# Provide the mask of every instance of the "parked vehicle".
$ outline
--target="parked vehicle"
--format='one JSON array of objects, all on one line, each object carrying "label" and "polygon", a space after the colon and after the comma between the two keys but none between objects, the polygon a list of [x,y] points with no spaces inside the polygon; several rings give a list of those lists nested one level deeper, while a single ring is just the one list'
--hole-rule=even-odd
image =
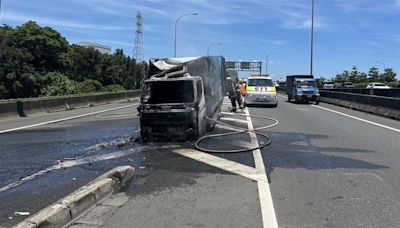
[{"label": "parked vehicle", "polygon": [[343,88],[354,88],[353,84],[350,82],[347,82],[343,83]]},{"label": "parked vehicle", "polygon": [[334,85],[332,81],[324,81],[322,85],[322,88],[325,89],[333,89],[334,87]]},{"label": "parked vehicle", "polygon": [[390,87],[382,83],[371,83],[365,88],[372,89],[370,88],[375,89],[390,89]]},{"label": "parked vehicle", "polygon": [[273,82],[271,77],[263,76],[252,76],[248,78],[246,90],[245,104],[248,105],[257,104],[270,105],[274,107],[277,107],[278,103],[277,93],[276,92],[276,88]]},{"label": "parked vehicle", "polygon": [[286,89],[289,103],[293,98],[296,104],[303,101],[308,102],[310,101],[319,104],[319,98],[320,96],[316,81],[314,79],[313,75],[289,75],[291,76],[287,76],[286,85]]}]

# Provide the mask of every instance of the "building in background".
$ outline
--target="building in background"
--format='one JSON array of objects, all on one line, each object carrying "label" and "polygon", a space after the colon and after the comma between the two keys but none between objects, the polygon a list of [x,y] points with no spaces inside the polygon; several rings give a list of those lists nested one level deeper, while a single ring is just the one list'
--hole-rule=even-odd
[{"label": "building in background", "polygon": [[111,47],[106,45],[99,44],[90,42],[77,42],[76,45],[77,45],[88,48],[93,48],[103,54],[111,54]]}]

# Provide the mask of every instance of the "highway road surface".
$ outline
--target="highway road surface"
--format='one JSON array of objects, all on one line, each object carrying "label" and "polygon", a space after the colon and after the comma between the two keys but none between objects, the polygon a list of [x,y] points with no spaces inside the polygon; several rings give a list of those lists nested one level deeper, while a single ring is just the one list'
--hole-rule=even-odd
[{"label": "highway road surface", "polygon": [[[229,154],[225,153],[209,154],[193,150],[193,142],[142,144],[138,138],[139,122],[134,103],[118,103],[95,107],[0,121],[0,227],[10,227],[27,217],[19,212],[34,213],[98,176],[107,170],[119,165],[130,165],[136,168],[137,173],[128,187],[110,199],[117,207],[109,207],[105,201],[73,223],[69,227],[400,227],[400,122],[322,103],[318,105],[287,103],[285,97],[280,97],[278,108],[250,107],[236,116],[227,111],[229,102],[225,102],[221,121],[234,126],[249,129],[262,127],[274,123],[256,116],[270,117],[280,121],[277,126],[259,131],[271,136],[272,144],[262,149],[243,153]],[[267,139],[249,132],[224,138],[212,138],[201,144],[205,147],[220,150],[236,149],[266,144]],[[233,131],[229,127],[218,125],[210,134]]]}]

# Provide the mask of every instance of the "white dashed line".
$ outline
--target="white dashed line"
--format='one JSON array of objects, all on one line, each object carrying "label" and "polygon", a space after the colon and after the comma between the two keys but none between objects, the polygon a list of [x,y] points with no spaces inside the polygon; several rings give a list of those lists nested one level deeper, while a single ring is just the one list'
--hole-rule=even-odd
[{"label": "white dashed line", "polygon": [[248,178],[252,180],[259,181],[263,179],[263,176],[259,173],[257,169],[249,166],[216,156],[195,150],[191,149],[176,149],[172,151],[178,154],[201,162],[220,169]]}]

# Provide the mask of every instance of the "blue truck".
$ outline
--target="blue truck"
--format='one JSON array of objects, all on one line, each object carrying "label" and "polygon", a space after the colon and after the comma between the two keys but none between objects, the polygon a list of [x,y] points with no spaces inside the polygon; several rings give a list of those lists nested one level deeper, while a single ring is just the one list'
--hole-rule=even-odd
[{"label": "blue truck", "polygon": [[320,96],[318,87],[316,82],[314,79],[313,75],[289,75],[288,77],[287,75],[286,85],[286,89],[288,97],[288,101],[294,100],[295,103],[306,102],[316,102],[314,103],[318,105]]}]

